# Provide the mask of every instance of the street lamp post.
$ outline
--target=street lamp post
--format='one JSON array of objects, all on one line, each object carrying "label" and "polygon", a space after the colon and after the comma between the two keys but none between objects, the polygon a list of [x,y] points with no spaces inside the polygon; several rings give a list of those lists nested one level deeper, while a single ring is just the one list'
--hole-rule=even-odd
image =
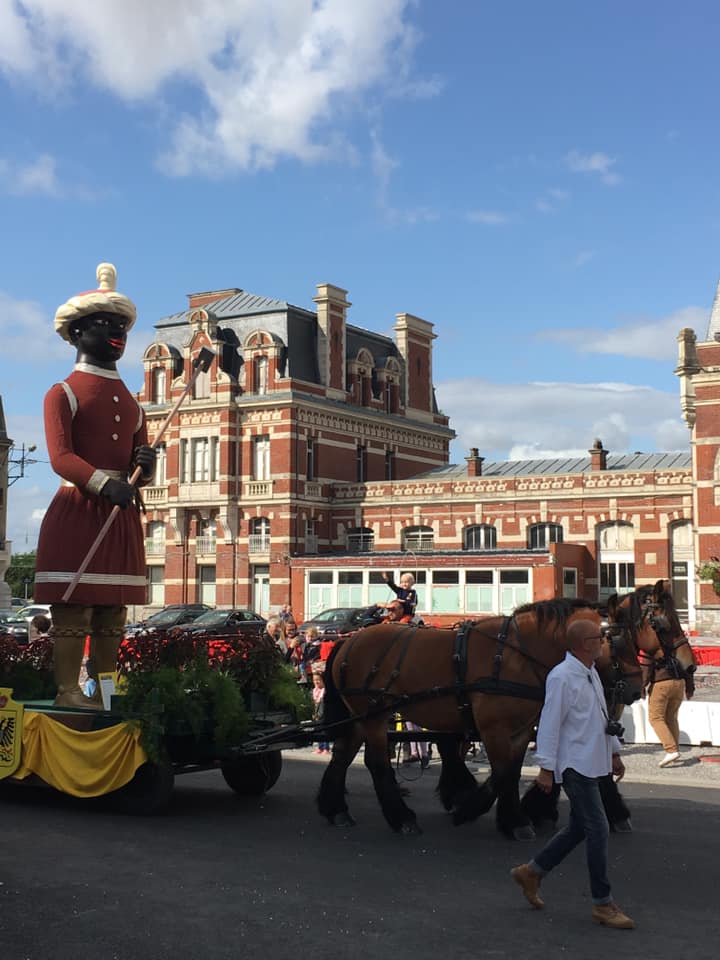
[{"label": "street lamp post", "polygon": [[[39,461],[27,455],[35,452],[37,448],[35,444],[30,444],[27,449],[24,442],[20,448],[18,456],[10,456],[8,463],[18,468],[16,473],[8,472],[8,487],[15,483],[19,479],[24,478],[26,467]],[[11,452],[17,449],[14,444],[10,449]]]}]

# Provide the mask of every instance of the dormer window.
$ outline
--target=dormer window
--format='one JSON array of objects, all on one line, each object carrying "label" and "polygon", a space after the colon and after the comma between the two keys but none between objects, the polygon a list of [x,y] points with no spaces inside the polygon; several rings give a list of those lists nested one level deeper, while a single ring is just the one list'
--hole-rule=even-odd
[{"label": "dormer window", "polygon": [[268,391],[268,371],[269,365],[267,356],[260,356],[255,358],[254,363],[254,371],[255,393],[265,395]]},{"label": "dormer window", "polygon": [[158,367],[152,370],[152,402],[155,404],[162,404],[166,402],[166,370],[162,367]]}]

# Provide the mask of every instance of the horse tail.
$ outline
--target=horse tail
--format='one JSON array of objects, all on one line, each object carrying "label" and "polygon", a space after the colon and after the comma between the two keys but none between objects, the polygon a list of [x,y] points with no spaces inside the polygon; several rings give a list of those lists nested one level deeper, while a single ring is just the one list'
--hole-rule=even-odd
[{"label": "horse tail", "polygon": [[334,661],[343,642],[342,641],[335,644],[328,657],[324,673],[325,693],[323,700],[324,706],[324,723],[329,724],[341,723],[351,718],[350,711],[342,698],[333,678],[332,670]]}]

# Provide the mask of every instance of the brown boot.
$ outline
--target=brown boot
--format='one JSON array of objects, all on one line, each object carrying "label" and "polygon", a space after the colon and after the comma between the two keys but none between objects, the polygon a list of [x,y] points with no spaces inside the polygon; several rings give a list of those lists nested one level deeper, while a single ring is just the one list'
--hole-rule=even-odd
[{"label": "brown boot", "polygon": [[544,906],[544,901],[540,898],[538,893],[541,880],[541,876],[537,873],[527,864],[523,864],[516,867],[511,870],[511,876],[522,889],[525,896],[529,903],[536,909],[542,909]]},{"label": "brown boot", "polygon": [[72,628],[53,627],[54,647],[54,675],[58,690],[54,703],[55,706],[90,709],[99,709],[84,694],[78,682],[85,642],[85,634],[83,630]]},{"label": "brown boot", "polygon": [[606,926],[617,929],[634,929],[635,925],[633,920],[624,914],[614,901],[609,903],[601,905],[594,905],[592,909],[592,921],[597,924]]}]

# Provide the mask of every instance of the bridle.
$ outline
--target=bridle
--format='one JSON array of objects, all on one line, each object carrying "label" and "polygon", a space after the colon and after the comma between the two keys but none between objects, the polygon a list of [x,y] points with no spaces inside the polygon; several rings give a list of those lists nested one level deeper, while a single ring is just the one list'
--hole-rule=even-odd
[{"label": "bridle", "polygon": [[[691,680],[696,668],[694,664],[685,667],[677,658],[676,651],[686,645],[690,646],[688,638],[684,634],[675,641],[671,635],[672,627],[663,604],[653,597],[651,593],[642,601],[640,617],[633,626],[636,633],[646,624],[654,631],[661,649],[652,655],[637,649],[637,656],[641,666],[647,667],[651,666],[655,669],[665,669],[678,679]],[[621,633],[629,632],[632,636],[632,627],[628,624],[625,629],[622,622],[617,621],[608,627],[618,628]]]},{"label": "bridle", "polygon": [[[626,704],[624,697],[628,679],[642,677],[642,669],[628,671],[623,665],[623,655],[627,655],[632,639],[632,635],[624,629],[622,624],[605,622],[601,623],[601,633],[604,641],[609,646],[609,666],[612,673],[612,678],[609,683],[603,682],[609,715],[612,717],[617,706]],[[633,641],[635,660],[639,665],[639,653]]]}]

